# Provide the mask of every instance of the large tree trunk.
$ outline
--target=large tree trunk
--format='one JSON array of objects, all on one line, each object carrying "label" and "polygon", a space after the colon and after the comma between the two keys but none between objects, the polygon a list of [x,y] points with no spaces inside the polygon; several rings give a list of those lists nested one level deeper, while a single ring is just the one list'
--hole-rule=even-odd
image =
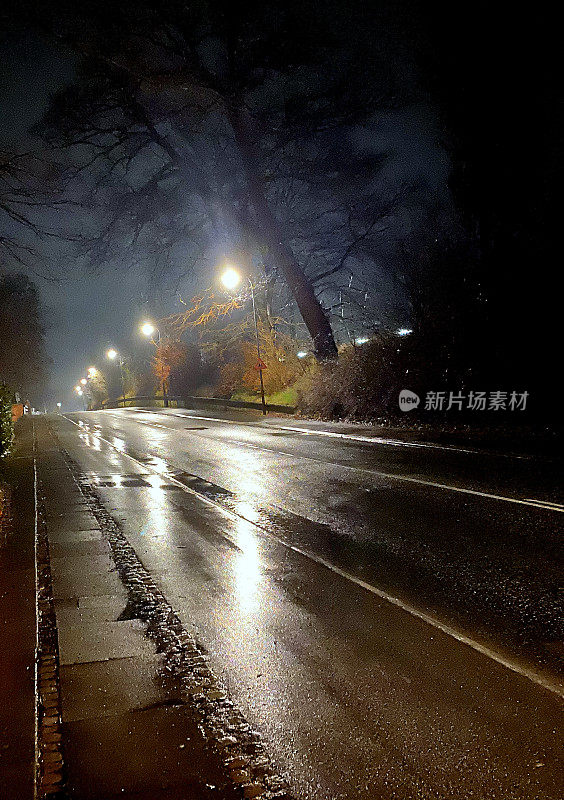
[{"label": "large tree trunk", "polygon": [[238,107],[229,111],[230,121],[241,156],[247,178],[250,200],[256,217],[257,233],[267,246],[269,253],[280,269],[290,289],[314,344],[314,352],[319,360],[334,359],[338,353],[331,327],[324,310],[314,292],[313,286],[297,261],[290,247],[285,243],[278,223],[267,201],[257,168],[260,163],[258,151],[254,143],[252,124],[247,111]]}]

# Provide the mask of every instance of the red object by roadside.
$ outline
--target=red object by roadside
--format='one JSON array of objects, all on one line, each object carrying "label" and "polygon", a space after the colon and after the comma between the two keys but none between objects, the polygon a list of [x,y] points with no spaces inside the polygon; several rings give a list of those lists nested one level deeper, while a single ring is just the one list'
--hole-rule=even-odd
[{"label": "red object by roadside", "polygon": [[12,413],[11,411],[12,422],[16,421],[23,416],[24,412],[24,405],[21,403],[12,404]]}]

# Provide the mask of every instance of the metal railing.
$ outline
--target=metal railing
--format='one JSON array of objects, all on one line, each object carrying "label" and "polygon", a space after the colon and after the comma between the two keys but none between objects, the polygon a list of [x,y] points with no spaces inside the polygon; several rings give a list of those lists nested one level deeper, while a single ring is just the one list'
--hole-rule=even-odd
[{"label": "metal railing", "polygon": [[[257,402],[193,396],[182,397],[169,394],[168,398],[169,408],[193,408],[200,409],[215,408],[220,409],[231,408],[263,410],[261,402]],[[164,401],[162,396],[139,396],[125,398],[126,407],[143,407],[147,408],[164,407]],[[290,406],[266,403],[267,411],[275,413],[295,414],[295,407]],[[113,400],[102,403],[102,409],[123,407],[123,400]]]}]

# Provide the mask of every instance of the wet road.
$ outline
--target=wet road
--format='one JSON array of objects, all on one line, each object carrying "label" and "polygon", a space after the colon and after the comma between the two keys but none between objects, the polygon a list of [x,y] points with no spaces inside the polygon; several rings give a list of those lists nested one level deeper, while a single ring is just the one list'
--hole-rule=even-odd
[{"label": "wet road", "polygon": [[186,625],[194,626],[235,701],[263,736],[274,758],[301,798],[556,798],[562,796],[561,708],[555,659],[561,651],[562,523],[557,464],[432,448],[410,447],[290,430],[320,427],[283,419],[264,422],[250,414],[230,413],[225,421],[208,412],[177,411],[170,414],[114,410],[71,415],[54,423],[61,442],[97,487],[102,498]]}]

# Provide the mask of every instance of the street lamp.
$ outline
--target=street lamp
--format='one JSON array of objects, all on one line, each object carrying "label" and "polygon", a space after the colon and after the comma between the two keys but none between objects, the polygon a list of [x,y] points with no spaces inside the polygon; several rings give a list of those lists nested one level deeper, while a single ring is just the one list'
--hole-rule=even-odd
[{"label": "street lamp", "polygon": [[84,408],[85,411],[86,409],[86,400],[84,396],[84,391],[81,384],[85,384],[88,382],[84,379],[81,379],[80,384],[75,385],[75,390],[78,396],[82,398],[83,398]]},{"label": "street lamp", "polygon": [[[158,336],[156,347],[158,348],[161,343],[161,333],[158,327],[149,321],[147,321],[140,326],[140,332],[147,337],[153,337],[153,334],[156,332]],[[163,403],[164,407],[168,408],[169,403],[166,383],[166,379],[164,376],[164,370],[161,369],[162,381]]]},{"label": "street lamp", "polygon": [[84,387],[87,383],[87,379],[86,378],[82,378],[80,381],[80,385],[81,383]]},{"label": "street lamp", "polygon": [[87,371],[90,378],[92,378],[96,375],[97,371],[97,368],[93,366],[90,366]]},{"label": "street lamp", "polygon": [[[255,298],[254,286],[251,278],[247,276],[251,290],[253,312],[255,328],[258,363],[257,363],[260,379],[262,412],[265,416],[267,412],[266,405],[262,369],[262,365],[259,334]],[[240,274],[233,266],[227,265],[221,275],[221,280],[226,289],[230,291],[234,290],[239,284],[242,279]]]},{"label": "street lamp", "polygon": [[121,355],[118,351],[113,348],[109,348],[106,354],[107,358],[113,361],[118,357],[118,361],[120,369],[120,374],[121,386],[123,402],[123,407],[126,408],[126,401],[124,384],[123,367],[123,359]]},{"label": "street lamp", "polygon": [[156,327],[150,322],[146,322],[141,325],[140,329],[142,334],[150,338],[156,331],[159,335],[159,343],[160,341],[160,333]]}]

